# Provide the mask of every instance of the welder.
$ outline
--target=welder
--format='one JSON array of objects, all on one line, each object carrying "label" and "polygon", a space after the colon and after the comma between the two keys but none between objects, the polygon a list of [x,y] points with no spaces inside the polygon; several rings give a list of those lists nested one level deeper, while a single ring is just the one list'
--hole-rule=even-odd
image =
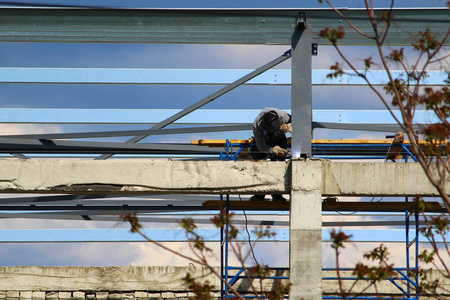
[{"label": "welder", "polygon": [[[249,154],[253,160],[261,160],[270,158],[271,161],[284,161],[289,154],[287,147],[287,140],[286,133],[292,133],[291,115],[284,111],[276,108],[266,107],[259,114],[255,119],[253,123],[253,130],[255,146],[250,147]],[[251,197],[250,201],[264,201],[266,195],[260,194]],[[286,199],[280,194],[272,194],[273,201],[286,201]]]}]

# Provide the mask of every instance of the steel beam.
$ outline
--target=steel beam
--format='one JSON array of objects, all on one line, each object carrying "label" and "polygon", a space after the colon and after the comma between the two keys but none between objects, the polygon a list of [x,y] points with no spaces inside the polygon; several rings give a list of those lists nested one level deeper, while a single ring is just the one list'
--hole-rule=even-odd
[{"label": "steel beam", "polygon": [[[171,85],[189,85],[193,84],[212,85],[226,85],[235,81],[253,71],[249,69],[153,69],[110,68],[0,68],[0,83],[29,83],[52,84],[140,84]],[[243,84],[250,85],[290,85],[290,70],[267,70],[267,71]],[[318,80],[321,74],[318,74]]]},{"label": "steel beam", "polygon": [[[155,124],[181,111],[178,109],[64,109],[8,108],[0,108],[0,117],[1,123],[24,124],[127,124]],[[260,112],[260,109],[199,109],[179,120],[174,122],[174,124],[181,125],[212,125],[216,126],[221,125],[228,125],[249,124],[249,121]],[[341,110],[315,109],[313,112],[313,121],[320,123],[363,124],[397,124],[387,110]],[[415,121],[420,124],[430,122],[436,122],[437,119],[432,112],[428,112],[424,110],[417,110],[415,113]],[[401,118],[399,111],[393,111],[394,115]],[[287,112],[291,113],[291,110],[286,108]]]},{"label": "steel beam", "polygon": [[[253,71],[249,69],[142,69],[108,68],[5,68],[0,68],[0,83],[65,84],[133,84],[176,85],[192,85],[196,84],[207,85],[227,85]],[[331,70],[312,70],[312,86],[367,86],[366,81],[356,76],[346,76],[335,78],[326,78]],[[268,70],[245,83],[245,85],[279,85],[286,86],[291,84],[291,70],[280,69]],[[449,79],[447,72],[435,70],[429,70],[423,83],[427,85],[446,85],[445,80]],[[389,80],[385,71],[379,70],[367,71],[367,76],[373,85],[385,85]],[[403,71],[391,70],[392,76],[396,78],[405,75]],[[345,73],[354,73],[350,70],[344,70]]]},{"label": "steel beam", "polygon": [[[116,131],[88,132],[70,133],[28,134],[0,136],[0,137],[20,139],[43,139],[47,140],[66,139],[94,138],[117,137],[139,135],[158,135],[181,134],[194,133],[217,132],[246,131],[250,131],[252,128],[252,124],[247,124],[245,125],[216,126],[208,127],[176,128],[170,129],[159,129]],[[314,129],[318,128],[367,131],[388,132],[395,132],[402,131],[402,128],[398,125],[363,124],[347,124],[323,122],[312,122],[312,128]]]},{"label": "steel beam", "polygon": [[291,103],[292,125],[293,130],[292,137],[291,151],[293,157],[298,158],[301,156],[307,157],[311,157],[312,122],[312,97],[311,74],[312,67],[311,58],[312,31],[310,26],[305,28],[298,25],[292,36],[292,48],[291,71],[292,80],[291,91]]},{"label": "steel beam", "polygon": [[0,138],[0,153],[98,153],[121,153],[125,154],[130,153],[139,154],[204,154],[219,154],[222,149],[217,149],[188,144],[164,143],[142,143],[138,144],[114,142],[94,142],[86,141],[50,140],[41,139],[39,140],[34,139],[4,138]]},{"label": "steel beam", "polygon": [[[7,229],[0,229],[0,243],[41,243],[52,242],[56,243],[71,242],[142,242],[146,240],[137,233],[131,233],[129,229],[112,229],[107,229],[15,229],[11,230]],[[381,230],[371,229],[369,235],[367,229],[346,229],[346,234],[352,235],[352,242],[375,242],[379,243],[386,242],[392,243],[399,242],[404,242],[404,230],[398,229],[389,229],[387,234],[387,230]],[[143,232],[157,242],[187,242],[185,231],[182,229],[169,228],[171,229],[143,229]],[[261,242],[289,242],[289,229],[271,228],[270,230],[277,235],[274,237],[258,237],[255,232],[251,232],[250,240],[258,240]],[[219,229],[197,229],[196,231],[200,236],[204,237],[205,242],[220,242]],[[322,229],[323,237],[322,242],[331,242],[329,233],[329,229]],[[245,231],[238,235],[237,241],[246,242],[250,239]],[[443,243],[442,237],[438,237],[436,242]]]},{"label": "steel beam", "polygon": [[[53,8],[4,8],[0,10],[1,29],[0,34],[0,42],[70,42],[121,43],[157,43],[161,44],[172,43],[237,44],[291,44],[291,25],[295,23],[299,9],[213,9],[111,9]],[[391,46],[400,45],[411,45],[412,38],[420,31],[429,28],[440,39],[447,33],[449,26],[448,9],[444,7],[432,9],[394,9],[394,17],[386,43]],[[318,38],[317,34],[322,28],[343,26],[347,33],[341,45],[373,45],[372,41],[351,30],[338,14],[325,7],[318,9],[308,9],[308,23],[316,30],[312,33],[319,44],[330,44],[327,40]],[[355,9],[347,8],[341,11],[353,24],[369,34],[373,31],[364,9]],[[379,16],[384,10],[376,9],[374,15]]]},{"label": "steel beam", "polygon": [[[324,129],[332,129],[349,130],[366,131],[389,132],[394,132],[403,131],[403,129],[398,125],[375,124],[350,124],[323,122],[312,122],[312,128],[315,129],[321,128]],[[419,127],[417,124],[417,130]]]},{"label": "steel beam", "polygon": [[39,134],[17,135],[9,135],[4,137],[13,138],[38,139],[45,139],[49,140],[60,139],[69,139],[90,138],[111,137],[115,137],[139,135],[144,135],[148,136],[153,135],[184,134],[191,133],[222,132],[237,131],[252,130],[252,124],[246,124],[244,125],[214,126],[204,127],[190,127],[188,128],[184,127],[180,128],[162,129],[133,130],[123,131],[115,131],[93,132],[69,133]]}]

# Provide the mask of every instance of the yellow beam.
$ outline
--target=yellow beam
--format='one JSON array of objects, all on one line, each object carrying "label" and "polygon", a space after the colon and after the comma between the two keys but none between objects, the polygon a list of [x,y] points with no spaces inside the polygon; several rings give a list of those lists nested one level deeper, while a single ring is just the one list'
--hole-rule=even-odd
[{"label": "yellow beam", "polygon": [[[385,144],[389,145],[392,144],[392,139],[387,140],[385,139],[313,139],[311,144],[351,144],[360,145],[381,144]],[[226,145],[226,139],[202,139],[200,140],[192,140],[190,144],[202,146],[218,147],[222,147]],[[248,144],[253,143],[253,138],[248,139],[230,139],[228,142],[238,144]],[[420,140],[419,143],[420,145],[425,146],[429,145],[429,142],[425,140]],[[410,140],[405,140],[403,144],[410,144]],[[290,138],[288,138],[288,143],[290,143]]]}]

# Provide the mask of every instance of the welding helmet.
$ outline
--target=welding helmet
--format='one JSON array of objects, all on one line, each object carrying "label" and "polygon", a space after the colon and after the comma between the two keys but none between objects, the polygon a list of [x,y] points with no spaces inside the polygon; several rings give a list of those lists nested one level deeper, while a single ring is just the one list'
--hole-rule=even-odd
[{"label": "welding helmet", "polygon": [[261,121],[262,126],[266,132],[266,134],[269,138],[275,136],[279,133],[280,129],[278,123],[278,115],[274,110],[267,112],[262,116]]}]

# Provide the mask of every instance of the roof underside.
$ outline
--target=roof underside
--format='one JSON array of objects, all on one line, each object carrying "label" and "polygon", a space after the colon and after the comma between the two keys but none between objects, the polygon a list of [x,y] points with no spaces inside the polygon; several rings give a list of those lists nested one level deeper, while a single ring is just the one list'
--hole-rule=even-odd
[{"label": "roof underside", "polygon": [[[354,32],[334,11],[321,9],[301,10],[288,9],[282,10],[194,10],[187,9],[177,10],[107,9],[53,8],[1,8],[0,13],[0,42],[93,42],[122,43],[189,43],[212,44],[267,44],[290,45],[293,26],[297,23],[299,14],[306,12],[308,25],[312,26],[314,41],[320,44],[329,44],[326,40],[318,37],[317,32],[326,27],[334,28],[342,26],[348,31],[342,45],[373,45],[373,41]],[[440,38],[444,37],[450,25],[449,10],[444,9],[400,9],[394,11],[394,21],[386,41],[390,45],[411,45],[412,37],[428,27]],[[372,30],[365,11],[347,9],[342,11],[353,23],[365,33],[372,34]]]}]

